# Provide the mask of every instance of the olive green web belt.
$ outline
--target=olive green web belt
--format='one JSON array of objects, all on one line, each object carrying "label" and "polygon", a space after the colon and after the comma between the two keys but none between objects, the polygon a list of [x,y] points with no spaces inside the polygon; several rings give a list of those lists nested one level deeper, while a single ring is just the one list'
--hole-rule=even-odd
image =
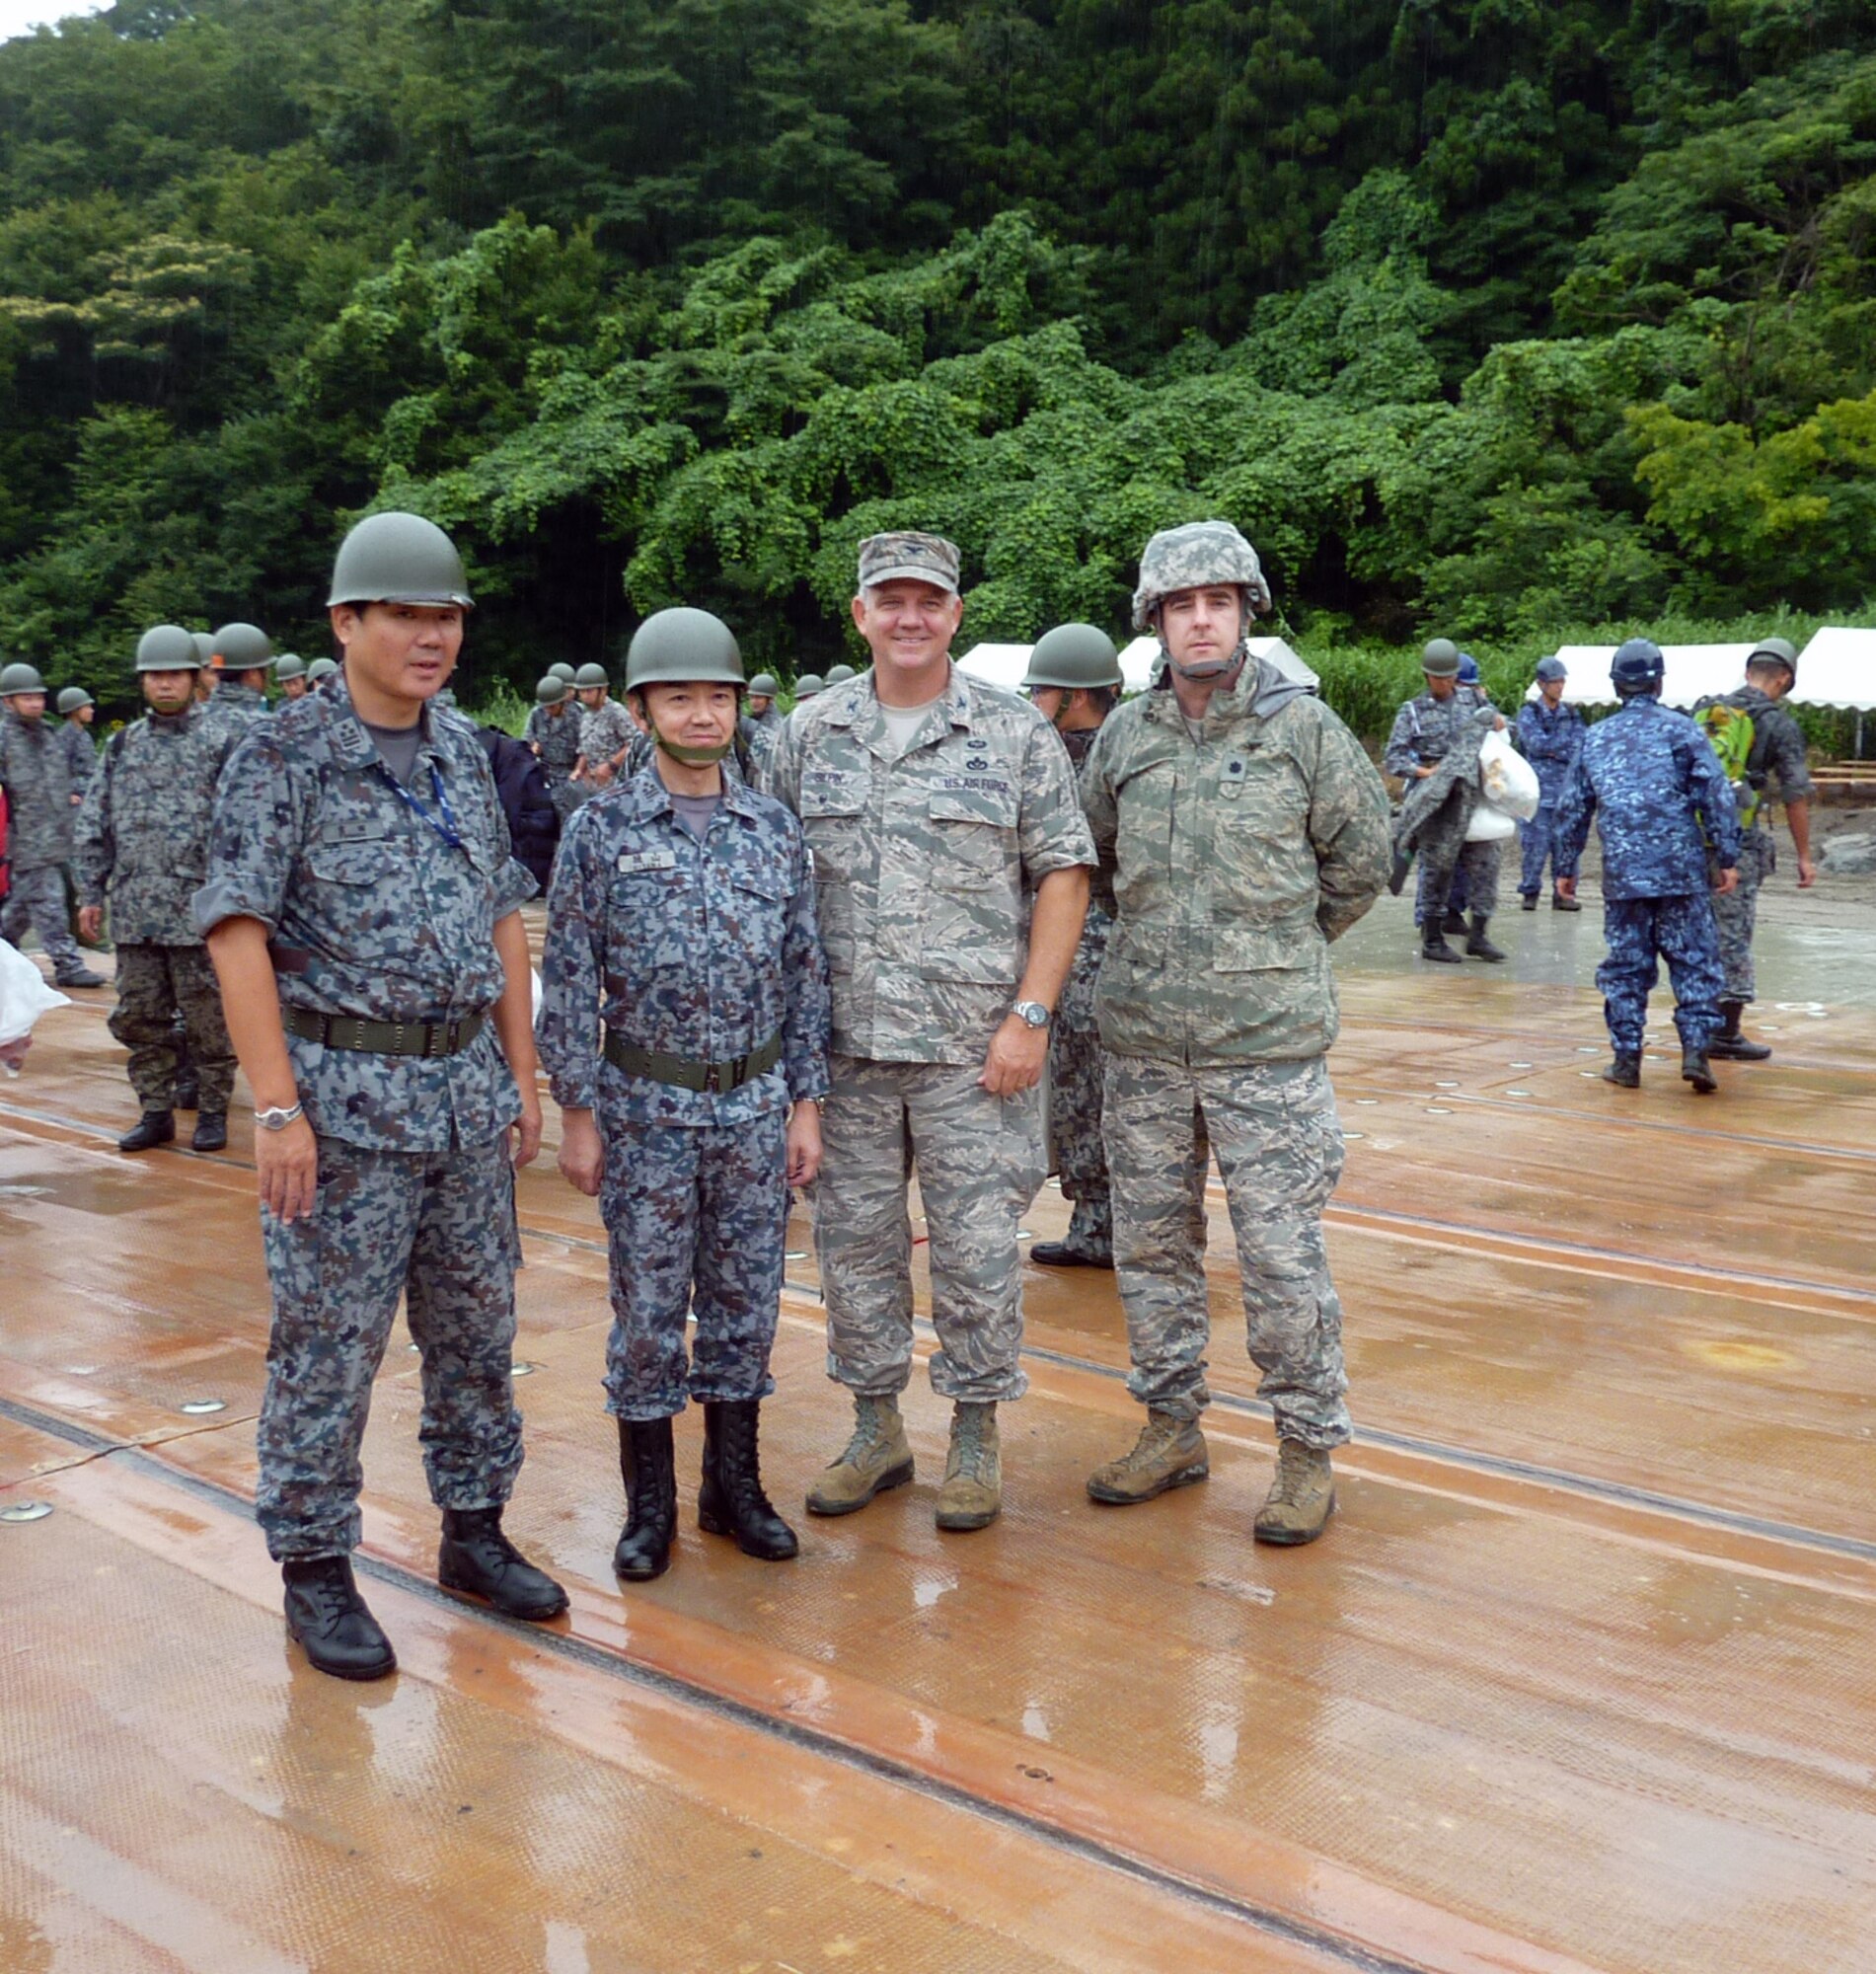
[{"label": "olive green web belt", "polygon": [[605,1034],[604,1052],[608,1061],[625,1073],[702,1093],[726,1094],[766,1073],[781,1060],[783,1039],[778,1032],[743,1056],[720,1062],[700,1061],[630,1046],[614,1029]]},{"label": "olive green web belt", "polygon": [[392,1056],[448,1057],[460,1053],[475,1040],[488,1017],[483,1011],[445,1023],[392,1023],[327,1015],[283,1005],[282,1020],[286,1032],[339,1050],[367,1052]]}]

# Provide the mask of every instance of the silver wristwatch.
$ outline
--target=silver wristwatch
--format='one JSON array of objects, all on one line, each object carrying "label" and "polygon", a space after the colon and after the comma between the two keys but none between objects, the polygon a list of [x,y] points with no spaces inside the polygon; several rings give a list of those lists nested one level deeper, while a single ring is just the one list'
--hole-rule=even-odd
[{"label": "silver wristwatch", "polygon": [[1047,1029],[1051,1020],[1050,1010],[1040,1002],[1029,1000],[1019,1000],[1013,1004],[1011,1012],[1032,1029]]},{"label": "silver wristwatch", "polygon": [[257,1108],[254,1114],[256,1125],[260,1128],[273,1132],[281,1131],[303,1114],[302,1102],[296,1101],[289,1107],[284,1108],[276,1106],[263,1109]]}]

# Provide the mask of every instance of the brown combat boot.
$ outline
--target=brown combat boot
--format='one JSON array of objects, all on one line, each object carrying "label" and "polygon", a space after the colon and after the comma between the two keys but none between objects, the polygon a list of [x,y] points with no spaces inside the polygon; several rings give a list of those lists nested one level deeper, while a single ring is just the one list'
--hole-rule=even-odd
[{"label": "brown combat boot", "polygon": [[995,1405],[960,1402],[955,1405],[945,1476],[938,1498],[936,1520],[939,1530],[972,1531],[988,1526],[1001,1512],[1000,1438]]},{"label": "brown combat boot", "polygon": [[1151,1499],[1168,1490],[1202,1481],[1209,1474],[1208,1450],[1197,1420],[1179,1417],[1166,1410],[1152,1408],[1131,1452],[1096,1469],[1086,1483],[1090,1499],[1102,1504],[1124,1505]]},{"label": "brown combat boot", "polygon": [[1330,1451],[1311,1447],[1297,1439],[1281,1439],[1277,1472],[1270,1490],[1254,1521],[1255,1540],[1280,1547],[1312,1543],[1323,1533],[1335,1502]]},{"label": "brown combat boot", "polygon": [[845,1451],[826,1469],[806,1497],[808,1512],[825,1516],[843,1515],[863,1507],[880,1491],[905,1484],[914,1479],[914,1462],[895,1396],[855,1395],[856,1429]]}]

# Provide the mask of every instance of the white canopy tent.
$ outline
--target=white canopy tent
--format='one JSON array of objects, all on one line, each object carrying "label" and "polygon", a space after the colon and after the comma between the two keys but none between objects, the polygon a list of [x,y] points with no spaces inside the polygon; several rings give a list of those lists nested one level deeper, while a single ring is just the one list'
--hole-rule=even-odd
[{"label": "white canopy tent", "polygon": [[[1746,659],[1754,647],[1750,643],[1663,646],[1665,669],[1662,697],[1665,703],[1686,708],[1704,698],[1731,691],[1742,682]],[[1566,704],[1610,704],[1616,698],[1609,672],[1616,646],[1562,646],[1557,655],[1569,671],[1563,695]]]},{"label": "white canopy tent", "polygon": [[[985,643],[975,646],[958,660],[960,667],[973,676],[1010,690],[1017,690],[1027,667],[1031,645]],[[1268,660],[1288,676],[1312,690],[1319,689],[1319,677],[1282,638],[1250,639],[1248,648],[1254,656]],[[1125,692],[1134,693],[1148,688],[1160,650],[1157,639],[1145,636],[1135,639],[1119,652]]]},{"label": "white canopy tent", "polygon": [[1819,630],[1800,654],[1797,681],[1790,699],[1802,703],[1866,712],[1876,709],[1876,628],[1826,627]]}]

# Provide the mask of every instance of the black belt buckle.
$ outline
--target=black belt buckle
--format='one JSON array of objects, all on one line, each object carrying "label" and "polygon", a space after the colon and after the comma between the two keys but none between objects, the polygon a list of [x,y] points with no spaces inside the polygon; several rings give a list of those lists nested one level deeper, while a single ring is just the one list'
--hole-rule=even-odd
[{"label": "black belt buckle", "polygon": [[706,1068],[704,1082],[702,1088],[705,1093],[713,1095],[721,1093],[720,1074],[719,1065],[711,1062]]}]

